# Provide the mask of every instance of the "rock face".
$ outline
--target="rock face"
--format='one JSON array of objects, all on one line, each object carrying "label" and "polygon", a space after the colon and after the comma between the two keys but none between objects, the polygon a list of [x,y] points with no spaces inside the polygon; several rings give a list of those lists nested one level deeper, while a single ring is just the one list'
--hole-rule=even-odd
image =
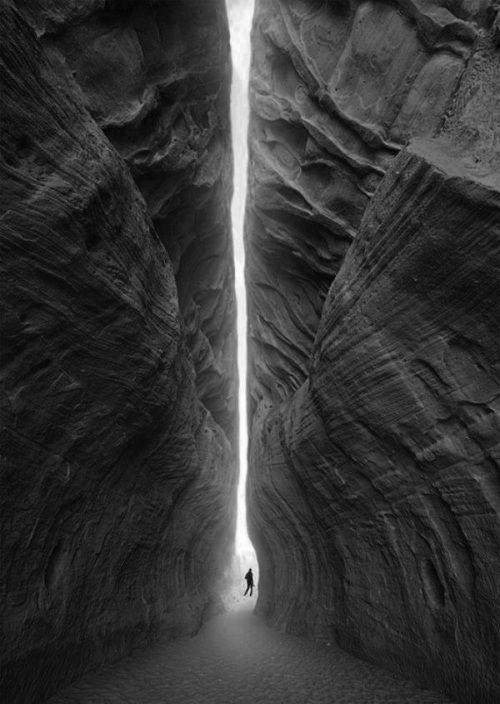
[{"label": "rock face", "polygon": [[234,296],[229,223],[230,157],[228,126],[229,47],[223,2],[119,3],[41,1],[0,5],[1,47],[0,212],[2,331],[1,367],[2,385],[2,477],[0,516],[2,535],[2,701],[37,702],[85,670],[162,635],[172,636],[196,630],[214,601],[233,541],[236,467],[235,428]]},{"label": "rock face", "polygon": [[40,37],[59,79],[81,97],[86,107],[128,165],[147,204],[157,233],[169,253],[176,279],[179,303],[195,368],[198,397],[232,438],[236,411],[234,344],[234,312],[232,251],[228,209],[232,175],[229,118],[230,64],[227,23],[224,0],[201,3],[191,0],[173,3],[134,0],[123,3],[97,0],[15,0]]},{"label": "rock face", "polygon": [[500,590],[498,585],[500,530],[500,412],[499,335],[500,303],[500,54],[495,50],[494,7],[488,3],[344,3],[260,0],[257,4],[253,41],[250,193],[247,222],[247,272],[250,306],[250,391],[251,431],[249,513],[261,571],[258,610],[271,622],[287,629],[333,637],[346,649],[448,693],[461,702],[497,702],[500,697]]}]

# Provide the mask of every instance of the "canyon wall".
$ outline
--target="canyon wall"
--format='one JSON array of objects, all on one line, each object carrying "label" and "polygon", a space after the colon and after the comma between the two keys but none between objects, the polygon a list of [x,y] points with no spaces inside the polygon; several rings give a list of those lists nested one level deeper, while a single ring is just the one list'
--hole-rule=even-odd
[{"label": "canyon wall", "polygon": [[260,563],[258,611],[271,623],[288,630],[336,639],[345,649],[468,703],[500,701],[500,368],[500,19],[492,2],[329,2],[322,0],[258,0],[253,31],[249,197],[247,213],[247,274],[249,305],[249,378],[251,438],[248,498],[250,526]]},{"label": "canyon wall", "polygon": [[2,329],[1,362],[2,393],[0,526],[2,533],[1,698],[11,704],[38,702],[82,672],[159,637],[194,632],[217,603],[221,577],[232,552],[236,479],[235,314],[230,226],[231,164],[229,124],[229,42],[224,2],[107,2],[100,0],[1,2],[0,220]]}]

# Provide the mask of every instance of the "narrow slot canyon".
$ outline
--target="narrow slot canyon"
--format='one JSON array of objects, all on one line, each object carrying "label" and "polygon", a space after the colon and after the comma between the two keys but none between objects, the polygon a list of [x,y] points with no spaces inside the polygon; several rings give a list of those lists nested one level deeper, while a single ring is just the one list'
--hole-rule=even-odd
[{"label": "narrow slot canyon", "polygon": [[500,12],[497,0],[63,0],[0,0],[0,411],[0,701],[10,704],[499,704],[500,691]]}]

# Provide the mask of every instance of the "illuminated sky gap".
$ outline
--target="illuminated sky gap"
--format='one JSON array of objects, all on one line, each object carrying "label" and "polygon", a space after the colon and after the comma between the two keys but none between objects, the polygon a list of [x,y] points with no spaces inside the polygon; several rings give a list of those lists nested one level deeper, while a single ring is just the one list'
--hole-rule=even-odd
[{"label": "illuminated sky gap", "polygon": [[250,56],[250,33],[254,7],[254,0],[226,0],[230,26],[233,67],[233,76],[231,98],[231,115],[234,163],[234,192],[232,206],[232,218],[235,264],[235,281],[238,316],[237,330],[238,334],[238,364],[240,384],[239,393],[239,407],[240,429],[239,443],[240,463],[240,480],[238,490],[238,511],[236,541],[236,552],[241,553],[254,550],[248,536],[246,524],[246,511],[245,488],[247,472],[247,450],[248,444],[246,402],[246,374],[247,356],[246,333],[246,295],[244,277],[244,260],[243,229],[247,179],[247,166],[248,162],[247,141],[249,112],[248,91]]}]

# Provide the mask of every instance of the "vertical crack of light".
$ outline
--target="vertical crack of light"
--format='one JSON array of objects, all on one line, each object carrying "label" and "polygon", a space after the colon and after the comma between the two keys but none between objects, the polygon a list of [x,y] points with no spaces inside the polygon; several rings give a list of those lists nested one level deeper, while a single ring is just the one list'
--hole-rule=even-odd
[{"label": "vertical crack of light", "polygon": [[243,236],[248,162],[247,139],[249,116],[249,101],[248,97],[250,56],[250,40],[251,26],[254,8],[254,0],[226,0],[230,28],[233,71],[231,94],[231,117],[234,163],[234,191],[232,205],[232,221],[235,264],[235,278],[237,309],[238,358],[239,380],[239,406],[240,434],[239,439],[240,477],[238,491],[236,553],[245,559],[252,559],[253,547],[248,536],[246,520],[246,492],[248,432],[247,427],[246,396],[246,368],[247,364],[246,327],[246,297],[244,275],[244,249]]}]

